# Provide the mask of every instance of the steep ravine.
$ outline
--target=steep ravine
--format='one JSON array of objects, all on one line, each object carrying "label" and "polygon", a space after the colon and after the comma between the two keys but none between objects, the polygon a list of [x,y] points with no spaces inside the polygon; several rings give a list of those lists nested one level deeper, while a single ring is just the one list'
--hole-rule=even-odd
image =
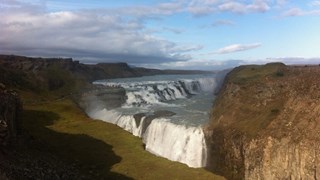
[{"label": "steep ravine", "polygon": [[210,122],[205,129],[206,138],[209,149],[208,169],[214,172],[219,173],[230,179],[320,179],[320,83],[319,79],[320,73],[320,66],[306,66],[302,67],[286,66],[279,63],[261,66],[243,66],[236,68],[227,75],[225,82],[213,106]]}]

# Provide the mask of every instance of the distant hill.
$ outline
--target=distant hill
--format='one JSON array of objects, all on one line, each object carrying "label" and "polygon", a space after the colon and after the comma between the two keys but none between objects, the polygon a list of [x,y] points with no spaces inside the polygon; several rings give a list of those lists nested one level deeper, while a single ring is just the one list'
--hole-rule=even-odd
[{"label": "distant hill", "polygon": [[169,70],[147,69],[148,68],[131,67],[125,63],[100,63],[93,65],[83,64],[78,61],[74,61],[70,58],[65,59],[63,58],[35,58],[11,55],[0,55],[0,82],[8,86],[20,89],[26,89],[38,92],[55,92],[59,94],[72,92],[80,89],[89,86],[91,81],[102,79],[117,78],[134,77],[163,74],[188,74],[211,73],[206,71]]}]

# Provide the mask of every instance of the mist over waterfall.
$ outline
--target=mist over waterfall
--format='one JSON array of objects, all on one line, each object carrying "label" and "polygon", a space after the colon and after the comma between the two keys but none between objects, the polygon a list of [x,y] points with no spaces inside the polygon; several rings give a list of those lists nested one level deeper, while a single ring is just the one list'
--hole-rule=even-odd
[{"label": "mist over waterfall", "polygon": [[146,150],[156,155],[161,156],[173,161],[177,161],[186,164],[190,167],[206,167],[207,149],[202,126],[208,121],[210,109],[214,99],[214,92],[219,89],[223,81],[226,71],[221,73],[204,75],[169,75],[149,76],[137,78],[132,78],[101,80],[93,83],[103,85],[104,88],[97,90],[92,97],[86,97],[85,102],[86,113],[92,118],[101,120],[115,124],[136,136],[142,138],[145,145]]}]

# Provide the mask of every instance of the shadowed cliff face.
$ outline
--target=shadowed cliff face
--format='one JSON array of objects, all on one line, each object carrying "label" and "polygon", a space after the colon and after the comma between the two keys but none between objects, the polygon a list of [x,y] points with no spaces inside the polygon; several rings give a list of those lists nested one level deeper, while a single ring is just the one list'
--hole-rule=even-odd
[{"label": "shadowed cliff face", "polygon": [[205,129],[205,131],[210,149],[210,155],[208,167],[211,170],[222,174],[231,179],[319,179],[320,175],[320,159],[319,155],[320,147],[320,83],[319,79],[320,73],[320,67],[316,66],[302,67],[290,67],[278,63],[276,64],[268,64],[264,66],[244,66],[236,68],[228,75],[212,110],[211,119],[210,123]]},{"label": "shadowed cliff face", "polygon": [[21,106],[20,100],[16,92],[7,90],[4,85],[0,83],[0,144],[0,148],[2,148],[1,146],[5,146],[10,142],[14,140],[16,140],[18,134],[20,130],[19,114],[22,109],[22,104]]}]

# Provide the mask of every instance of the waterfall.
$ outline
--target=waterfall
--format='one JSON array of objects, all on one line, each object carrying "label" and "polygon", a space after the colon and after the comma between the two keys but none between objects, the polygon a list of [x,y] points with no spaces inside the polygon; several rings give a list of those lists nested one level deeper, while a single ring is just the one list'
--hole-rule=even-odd
[{"label": "waterfall", "polygon": [[146,146],[146,150],[152,153],[166,158],[173,161],[177,161],[186,164],[190,167],[203,167],[206,165],[207,149],[203,131],[201,127],[189,127],[182,125],[177,125],[169,122],[163,119],[157,119],[152,121],[146,132],[143,136],[143,141]]},{"label": "waterfall", "polygon": [[[224,71],[224,75],[206,76],[198,76],[191,78],[178,78],[166,80],[163,79],[153,80],[143,78],[139,79],[124,79],[109,81],[99,81],[94,84],[101,84],[106,86],[121,87],[125,89],[125,102],[120,109],[108,109],[104,107],[97,109],[87,111],[89,116],[95,119],[99,119],[111,123],[115,124],[136,136],[142,138],[145,145],[146,150],[156,155],[161,156],[173,161],[177,161],[186,164],[191,167],[206,167],[207,149],[203,131],[200,124],[191,126],[183,123],[188,117],[189,120],[203,122],[196,119],[192,119],[192,117],[208,118],[206,111],[210,109],[213,98],[213,92],[220,88],[223,78],[226,73]],[[173,113],[169,116],[159,113],[157,115],[158,108],[163,109],[168,108]],[[200,116],[193,116],[199,111]],[[198,98],[202,96],[202,100]],[[204,107],[204,110],[199,107]]]}]

